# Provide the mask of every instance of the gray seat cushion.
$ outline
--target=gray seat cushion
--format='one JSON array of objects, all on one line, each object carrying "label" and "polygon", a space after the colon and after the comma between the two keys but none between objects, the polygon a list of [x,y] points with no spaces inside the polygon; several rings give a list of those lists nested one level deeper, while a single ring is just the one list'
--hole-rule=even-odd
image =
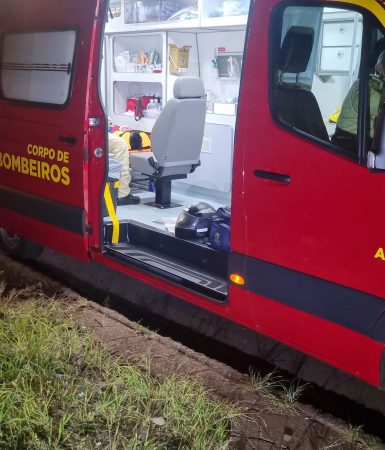
[{"label": "gray seat cushion", "polygon": [[146,175],[150,175],[154,174],[155,170],[152,168],[148,162],[149,157],[154,157],[154,154],[151,152],[139,152],[137,153],[130,153],[130,165],[134,170]]},{"label": "gray seat cushion", "polygon": [[[162,111],[154,125],[151,136],[152,153],[131,153],[130,158],[131,167],[135,170],[147,175],[154,175],[158,167],[162,176],[183,176],[191,172],[199,163],[204,131],[206,108],[206,103],[204,97],[204,87],[202,81],[196,77],[181,77],[176,80],[174,87],[174,93],[176,97],[168,101]],[[150,166],[148,159],[152,156],[156,164],[156,169]]]}]

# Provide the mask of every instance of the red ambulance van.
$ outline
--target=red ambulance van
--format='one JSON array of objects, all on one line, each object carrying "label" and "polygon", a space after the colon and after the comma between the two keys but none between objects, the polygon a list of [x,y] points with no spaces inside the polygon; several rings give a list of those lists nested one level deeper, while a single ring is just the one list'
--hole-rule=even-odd
[{"label": "red ambulance van", "polygon": [[[108,169],[107,113],[101,100],[104,30],[108,12],[107,0],[17,0],[2,2],[0,22],[0,234],[2,247],[13,256],[36,257],[44,245],[87,262],[93,260],[302,351],[378,387],[385,388],[385,211],[380,200],[385,193],[385,128],[382,74],[375,65],[385,45],[385,3],[380,0],[252,0],[246,35],[233,157],[231,197],[215,206],[231,206],[231,249],[214,249],[205,238],[184,239],[154,225],[151,218],[157,209],[144,204],[121,206],[106,219],[102,213]],[[337,125],[327,123],[330,101],[343,108]],[[171,215],[172,208],[163,210],[162,215]],[[339,131],[343,139],[339,141],[333,137]],[[191,200],[211,200],[197,195]],[[345,146],[344,139],[350,138],[351,147]]]}]

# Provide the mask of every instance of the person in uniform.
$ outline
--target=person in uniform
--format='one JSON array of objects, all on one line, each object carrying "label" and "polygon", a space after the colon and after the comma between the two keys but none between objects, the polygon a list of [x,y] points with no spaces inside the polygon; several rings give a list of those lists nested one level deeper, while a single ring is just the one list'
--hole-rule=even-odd
[{"label": "person in uniform", "polygon": [[109,155],[118,160],[122,165],[121,173],[120,178],[120,183],[118,191],[118,198],[117,202],[118,206],[137,204],[140,203],[140,197],[131,194],[130,191],[131,173],[129,165],[129,154],[127,142],[121,137],[111,133],[108,134]]},{"label": "person in uniform", "polygon": [[[343,103],[336,127],[336,131],[331,139],[332,144],[350,151],[356,153],[358,146],[358,138],[357,134],[358,124],[359,98],[359,80],[356,80],[352,85]],[[375,73],[369,76],[369,101],[370,105],[369,112],[370,119],[367,139],[369,146],[374,134],[375,124],[379,109],[384,99],[385,65],[385,51],[381,51],[375,66]]]}]

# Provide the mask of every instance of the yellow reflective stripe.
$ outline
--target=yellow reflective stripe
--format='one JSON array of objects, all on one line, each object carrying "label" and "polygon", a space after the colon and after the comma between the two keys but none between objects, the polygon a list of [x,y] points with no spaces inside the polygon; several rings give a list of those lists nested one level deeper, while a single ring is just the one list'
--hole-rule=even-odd
[{"label": "yellow reflective stripe", "polygon": [[104,198],[106,205],[108,213],[113,223],[112,240],[112,244],[117,244],[119,241],[119,223],[115,210],[111,194],[109,183],[106,183],[104,193]]},{"label": "yellow reflective stripe", "polygon": [[120,181],[119,180],[114,183],[114,187],[115,189],[119,188],[120,184]]},{"label": "yellow reflective stripe", "polygon": [[348,5],[355,5],[365,9],[369,11],[385,26],[385,1],[381,0],[331,0],[332,2],[345,3]]}]

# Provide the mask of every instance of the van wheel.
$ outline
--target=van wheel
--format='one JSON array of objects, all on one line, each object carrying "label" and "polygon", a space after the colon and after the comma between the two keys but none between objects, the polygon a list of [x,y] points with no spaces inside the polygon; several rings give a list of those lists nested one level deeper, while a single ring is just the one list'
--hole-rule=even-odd
[{"label": "van wheel", "polygon": [[43,251],[44,247],[39,244],[33,242],[28,240],[21,237],[16,234],[9,232],[3,228],[0,228],[0,249],[6,254],[13,257],[21,259],[35,259],[39,257]]}]

